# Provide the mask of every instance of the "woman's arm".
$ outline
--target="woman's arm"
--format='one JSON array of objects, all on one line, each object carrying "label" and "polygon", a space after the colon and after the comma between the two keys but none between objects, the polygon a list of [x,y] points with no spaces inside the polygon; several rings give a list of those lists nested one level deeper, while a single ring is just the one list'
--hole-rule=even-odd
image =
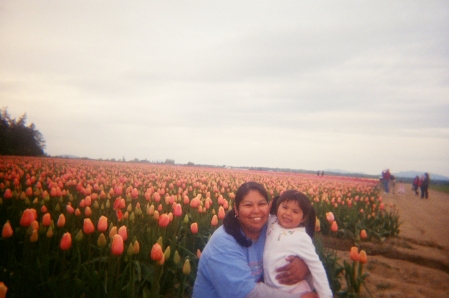
[{"label": "woman's arm", "polygon": [[276,269],[276,272],[280,272],[276,276],[276,278],[280,284],[291,285],[295,284],[303,280],[310,273],[309,269],[304,261],[299,258],[299,257],[291,255],[286,258],[289,263],[281,267]]}]

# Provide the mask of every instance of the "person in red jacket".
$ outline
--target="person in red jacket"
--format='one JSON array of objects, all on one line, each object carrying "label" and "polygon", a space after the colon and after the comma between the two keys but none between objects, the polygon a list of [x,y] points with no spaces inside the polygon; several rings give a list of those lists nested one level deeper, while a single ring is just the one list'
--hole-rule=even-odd
[{"label": "person in red jacket", "polygon": [[414,191],[416,196],[417,195],[419,194],[418,189],[419,187],[420,189],[421,184],[421,180],[419,176],[416,176],[413,181],[412,188]]}]

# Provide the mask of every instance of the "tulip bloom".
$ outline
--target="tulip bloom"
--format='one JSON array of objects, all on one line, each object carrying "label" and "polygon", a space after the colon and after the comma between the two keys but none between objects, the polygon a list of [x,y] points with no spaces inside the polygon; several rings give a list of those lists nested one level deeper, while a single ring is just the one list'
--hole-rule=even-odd
[{"label": "tulip bloom", "polygon": [[331,227],[331,231],[333,232],[337,232],[338,230],[338,226],[336,221],[333,221]]},{"label": "tulip bloom", "polygon": [[363,250],[362,249],[359,255],[359,259],[360,263],[365,264],[367,261],[367,255],[365,251]]},{"label": "tulip bloom", "polygon": [[164,228],[167,227],[170,221],[169,216],[166,214],[164,213],[160,215],[159,218],[158,222],[160,227]]},{"label": "tulip bloom", "polygon": [[71,246],[72,242],[72,238],[70,233],[69,232],[65,232],[62,237],[60,242],[60,246],[61,250],[68,250]]},{"label": "tulip bloom", "polygon": [[351,260],[356,261],[360,260],[359,259],[359,257],[358,248],[356,246],[352,246],[350,252],[350,256]]},{"label": "tulip bloom", "polygon": [[190,274],[191,270],[190,262],[189,259],[186,259],[183,265],[182,270],[183,274],[186,275]]},{"label": "tulip bloom", "polygon": [[97,230],[101,232],[105,232],[108,228],[108,221],[107,216],[106,218],[103,214],[99,219],[97,226]]},{"label": "tulip bloom", "polygon": [[8,287],[3,283],[5,282],[0,282],[0,298],[5,298],[6,296],[7,290],[8,292]]},{"label": "tulip bloom", "polygon": [[101,233],[98,238],[97,243],[98,247],[102,248],[106,246],[107,242],[104,234],[102,233]]},{"label": "tulip bloom", "polygon": [[118,232],[117,233],[122,237],[123,241],[126,241],[128,237],[127,231],[127,227],[125,226],[121,226],[118,230]]},{"label": "tulip bloom", "polygon": [[155,261],[159,261],[163,258],[164,254],[163,253],[162,248],[159,243],[155,243],[152,248],[151,251],[150,255],[151,259]]},{"label": "tulip bloom", "polygon": [[217,215],[213,215],[212,219],[211,220],[211,226],[217,226],[218,224],[218,219]]},{"label": "tulip bloom", "polygon": [[193,234],[194,234],[198,233],[198,223],[195,222],[191,224],[190,229]]},{"label": "tulip bloom", "polygon": [[9,199],[12,198],[12,194],[11,189],[7,188],[9,189],[6,189],[3,195],[3,196],[5,199]]},{"label": "tulip bloom", "polygon": [[2,237],[4,238],[8,238],[12,236],[13,235],[13,231],[9,221],[7,221],[4,225],[2,231]]},{"label": "tulip bloom", "polygon": [[133,252],[135,255],[139,254],[140,250],[140,245],[138,241],[136,239],[133,245]]},{"label": "tulip bloom", "polygon": [[52,221],[51,216],[51,214],[49,213],[45,213],[43,216],[42,221],[42,225],[46,227],[50,226]]},{"label": "tulip bloom", "polygon": [[362,230],[361,229],[360,234],[361,239],[366,239],[367,238],[367,234],[366,230]]},{"label": "tulip bloom", "polygon": [[83,232],[86,234],[90,234],[94,232],[95,230],[95,228],[90,218],[85,218],[84,221],[83,228]]},{"label": "tulip bloom", "polygon": [[335,221],[335,218],[332,212],[327,212],[326,214],[326,218],[329,223],[333,223],[331,222]]},{"label": "tulip bloom", "polygon": [[30,237],[30,242],[37,242],[38,240],[38,234],[37,229],[33,229],[32,235]]},{"label": "tulip bloom", "polygon": [[65,218],[64,214],[60,214],[60,215],[57,222],[57,226],[60,228],[64,227],[66,222],[66,218]]},{"label": "tulip bloom", "polygon": [[320,221],[317,217],[316,219],[315,226],[315,231],[319,232],[321,230],[321,226]]},{"label": "tulip bloom", "polygon": [[111,248],[111,253],[114,255],[119,256],[123,253],[124,249],[124,243],[123,239],[119,234],[115,234],[112,241]]},{"label": "tulip bloom", "polygon": [[182,215],[182,206],[180,204],[176,204],[174,208],[174,212],[173,210],[174,215],[178,217]]},{"label": "tulip bloom", "polygon": [[222,220],[222,218],[223,220],[225,216],[225,212],[223,206],[220,206],[218,210],[218,219]]},{"label": "tulip bloom", "polygon": [[66,209],[69,214],[73,214],[75,212],[74,208],[70,205],[68,205],[67,204]]},{"label": "tulip bloom", "polygon": [[32,208],[28,208],[23,211],[22,216],[20,220],[20,225],[24,227],[26,227],[30,226],[32,222],[36,220],[37,216],[37,214],[36,210]]}]

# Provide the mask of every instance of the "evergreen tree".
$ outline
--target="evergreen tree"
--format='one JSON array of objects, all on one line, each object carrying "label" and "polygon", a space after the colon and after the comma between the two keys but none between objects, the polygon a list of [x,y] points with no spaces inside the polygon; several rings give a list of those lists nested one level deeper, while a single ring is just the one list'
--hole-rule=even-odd
[{"label": "evergreen tree", "polygon": [[30,156],[40,156],[44,155],[45,141],[42,134],[38,131],[33,123],[26,127],[26,114],[23,114],[18,120],[11,118],[6,108],[4,109],[0,109],[0,155],[7,155]]}]

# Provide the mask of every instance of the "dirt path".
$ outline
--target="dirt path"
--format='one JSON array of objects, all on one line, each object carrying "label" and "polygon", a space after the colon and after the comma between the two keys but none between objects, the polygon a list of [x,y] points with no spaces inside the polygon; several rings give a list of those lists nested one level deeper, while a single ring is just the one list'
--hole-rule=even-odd
[{"label": "dirt path", "polygon": [[[429,199],[421,199],[412,192],[411,185],[406,185],[406,195],[382,194],[383,199],[386,204],[394,204],[398,210],[401,222],[399,238],[391,239],[381,244],[366,243],[360,246],[368,252],[368,262],[365,270],[370,274],[366,281],[369,290],[373,297],[430,297],[434,298],[443,297],[449,297],[449,194],[429,190]],[[338,252],[342,259],[347,259],[348,252]],[[370,297],[365,289],[362,293],[362,297]]]}]

